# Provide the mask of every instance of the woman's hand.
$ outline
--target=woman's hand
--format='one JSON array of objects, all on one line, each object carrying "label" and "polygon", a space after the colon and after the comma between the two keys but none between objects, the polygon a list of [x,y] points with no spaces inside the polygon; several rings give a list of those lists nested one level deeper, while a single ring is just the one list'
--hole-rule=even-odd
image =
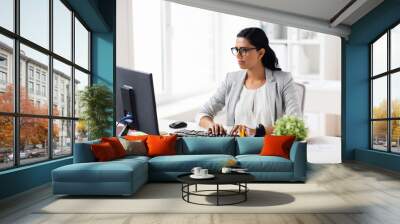
[{"label": "woman's hand", "polygon": [[[231,130],[230,135],[238,135],[242,137],[247,136],[254,136],[256,130],[254,129],[249,128],[244,125],[235,125]],[[240,134],[241,133],[243,134]]]},{"label": "woman's hand", "polygon": [[215,135],[225,135],[226,133],[226,131],[221,124],[215,123],[211,117],[207,116],[203,116],[200,120],[200,126],[208,130],[208,133]]},{"label": "woman's hand", "polygon": [[224,135],[226,134],[226,130],[224,128],[222,124],[214,123],[214,122],[209,126],[208,131],[208,132],[214,135]]}]

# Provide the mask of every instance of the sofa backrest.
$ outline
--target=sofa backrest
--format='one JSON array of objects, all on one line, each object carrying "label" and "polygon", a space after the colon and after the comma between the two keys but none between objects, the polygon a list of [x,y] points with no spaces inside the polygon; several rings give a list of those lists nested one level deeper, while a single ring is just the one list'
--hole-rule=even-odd
[{"label": "sofa backrest", "polygon": [[191,155],[200,154],[218,154],[235,155],[235,139],[232,137],[183,137],[177,145],[177,154],[187,154]]},{"label": "sofa backrest", "polygon": [[92,140],[94,141],[90,141],[79,143],[75,143],[73,155],[73,163],[80,163],[91,162],[95,162],[96,160],[91,150],[91,145],[100,143],[100,140]]},{"label": "sofa backrest", "polygon": [[264,141],[264,137],[237,137],[236,140],[236,155],[251,154],[258,154],[260,153],[263,146]]},{"label": "sofa backrest", "polygon": [[[176,146],[177,154],[186,154],[190,155],[203,154],[223,154],[235,156],[235,155],[252,154],[259,154],[263,146],[264,141],[264,137],[235,137],[237,138],[229,137],[185,137],[181,138],[178,138]],[[96,160],[91,150],[90,144],[99,144],[100,140],[91,141],[80,143],[76,143],[74,150],[74,163],[92,162],[96,161]]]}]

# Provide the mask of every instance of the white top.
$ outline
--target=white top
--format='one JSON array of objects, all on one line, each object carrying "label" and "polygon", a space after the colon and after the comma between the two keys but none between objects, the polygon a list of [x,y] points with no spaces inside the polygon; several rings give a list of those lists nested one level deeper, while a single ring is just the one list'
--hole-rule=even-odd
[{"label": "white top", "polygon": [[235,125],[244,125],[250,128],[256,128],[259,123],[267,127],[273,124],[272,114],[268,106],[269,104],[265,84],[262,85],[262,86],[256,89],[247,89],[246,86],[243,86],[239,99],[235,108]]}]

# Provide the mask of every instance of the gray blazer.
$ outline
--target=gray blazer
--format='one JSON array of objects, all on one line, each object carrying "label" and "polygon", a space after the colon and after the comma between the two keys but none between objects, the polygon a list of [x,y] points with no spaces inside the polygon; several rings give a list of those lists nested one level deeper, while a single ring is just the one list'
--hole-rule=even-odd
[{"label": "gray blazer", "polygon": [[[266,78],[265,88],[267,89],[267,96],[270,102],[269,107],[273,113],[272,118],[274,122],[285,114],[302,117],[299,98],[296,92],[293,79],[290,73],[281,71],[272,71],[268,69],[265,70]],[[197,122],[199,122],[200,118],[204,116],[208,116],[212,118],[226,106],[227,118],[226,125],[233,126],[235,122],[234,120],[235,116],[235,108],[239,98],[242,89],[244,85],[244,81],[246,76],[246,70],[239,71],[233,72],[227,74],[225,79],[214,94],[201,108],[196,117]]]}]

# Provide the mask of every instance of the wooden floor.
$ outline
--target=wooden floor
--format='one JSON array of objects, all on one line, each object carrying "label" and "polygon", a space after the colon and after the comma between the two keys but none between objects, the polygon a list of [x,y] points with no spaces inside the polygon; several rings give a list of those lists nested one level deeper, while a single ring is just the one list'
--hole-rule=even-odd
[{"label": "wooden floor", "polygon": [[34,214],[35,208],[54,200],[50,190],[50,186],[43,186],[34,190],[0,202],[0,223],[27,223],[31,224],[68,223],[83,223],[87,224],[91,223],[124,224],[132,223],[145,224],[168,223],[172,224],[187,223],[209,224],[227,223],[231,224],[244,223],[248,224],[259,223],[302,223],[306,224],[319,223],[359,223],[400,224],[400,174],[391,172],[357,163],[347,163],[345,164],[323,165],[310,165],[308,182],[316,183],[335,193],[346,201],[352,202],[353,201],[362,202],[368,205],[363,208],[361,213],[353,214],[231,214],[119,214]]}]

